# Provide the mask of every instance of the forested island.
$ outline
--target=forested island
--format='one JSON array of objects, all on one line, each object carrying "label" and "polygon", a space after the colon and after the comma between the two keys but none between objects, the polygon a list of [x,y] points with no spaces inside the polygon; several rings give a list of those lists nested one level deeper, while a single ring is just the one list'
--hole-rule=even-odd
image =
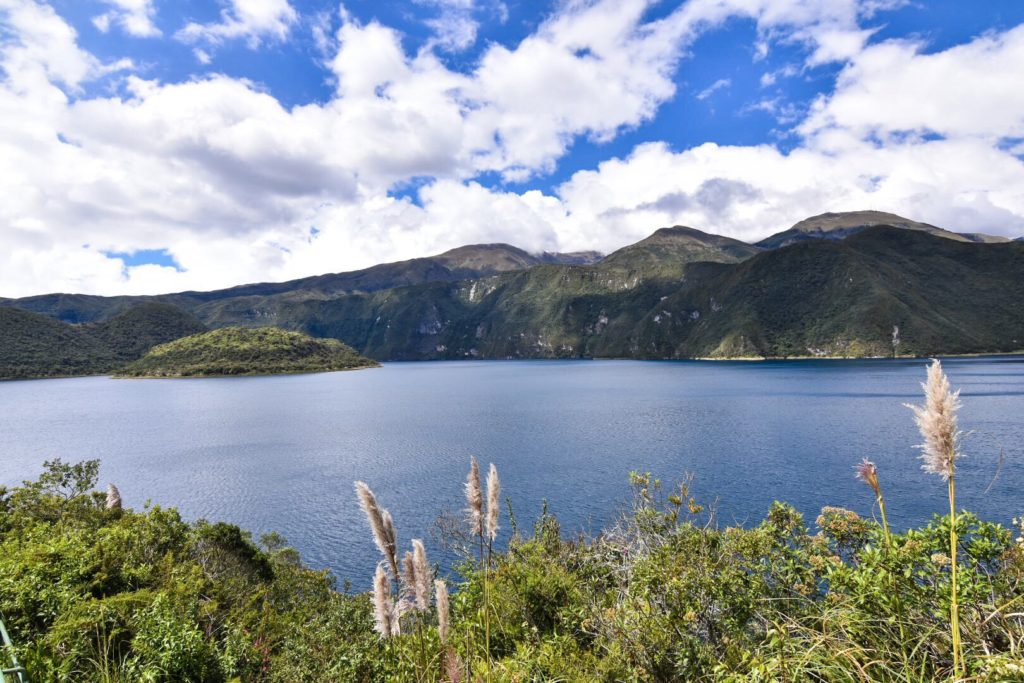
[{"label": "forested island", "polygon": [[204,377],[219,376],[260,375],[324,372],[376,367],[378,363],[360,355],[351,348],[334,339],[316,339],[300,333],[273,328],[248,328],[230,327],[197,334],[159,345],[151,349],[141,358],[116,371],[114,377],[135,378]]}]

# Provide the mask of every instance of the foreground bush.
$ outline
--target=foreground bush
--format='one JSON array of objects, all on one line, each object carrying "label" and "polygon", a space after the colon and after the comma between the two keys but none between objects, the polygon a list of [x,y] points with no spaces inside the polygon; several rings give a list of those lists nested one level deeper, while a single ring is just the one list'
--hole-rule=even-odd
[{"label": "foreground bush", "polygon": [[[951,671],[949,517],[937,517],[926,527],[887,537],[881,525],[840,508],[825,508],[812,531],[794,509],[777,503],[755,528],[715,528],[683,487],[667,493],[647,475],[633,474],[634,504],[618,525],[590,541],[563,538],[555,518],[543,514],[528,537],[515,533],[505,552],[466,561],[453,583],[449,632],[443,647],[438,637],[436,611],[418,614],[400,636],[382,639],[375,629],[370,596],[339,593],[326,573],[306,570],[279,537],[265,537],[260,548],[234,525],[183,522],[174,510],[155,507],[139,512],[105,508],[105,496],[94,492],[96,462],[71,466],[55,460],[39,480],[0,495],[0,609],[32,681],[432,681],[485,679],[505,681],[928,681],[945,679]],[[967,680],[1024,681],[1024,543],[1016,532],[962,512],[957,518],[960,556],[960,616]],[[485,613],[491,646],[485,650]]]}]

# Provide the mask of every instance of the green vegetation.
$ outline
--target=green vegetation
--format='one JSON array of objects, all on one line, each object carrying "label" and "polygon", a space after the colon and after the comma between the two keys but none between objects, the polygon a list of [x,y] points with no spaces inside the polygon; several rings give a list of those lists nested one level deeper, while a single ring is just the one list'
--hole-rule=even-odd
[{"label": "green vegetation", "polygon": [[297,373],[345,370],[377,366],[376,362],[361,356],[349,347],[333,339],[315,339],[306,335],[274,328],[223,328],[171,341],[152,348],[145,356],[121,369],[115,375],[119,377],[190,377]]},{"label": "green vegetation", "polygon": [[[594,538],[566,538],[545,509],[528,534],[518,526],[510,506],[502,516],[497,472],[492,465],[484,489],[474,460],[466,483],[468,517],[441,524],[443,541],[464,559],[439,582],[417,539],[401,561],[394,523],[365,483],[355,485],[382,558],[371,595],[338,592],[327,573],[307,570],[279,536],[268,535],[257,545],[242,530],[228,524],[185,523],[173,509],[122,510],[118,492],[96,493],[97,460],[72,465],[50,461],[40,479],[0,492],[0,610],[32,681],[638,681],[700,681],[728,683],[783,681],[922,683],[934,681],[1006,682],[1024,680],[1024,519],[1014,531],[961,511],[898,534],[885,523],[882,491],[886,476],[867,461],[857,469],[882,511],[882,524],[842,508],[824,507],[811,530],[797,510],[776,502],[759,525],[719,528],[684,483],[670,488],[648,474],[632,473],[632,503],[614,524]],[[930,371],[924,404],[914,412],[926,444],[922,449],[926,470],[954,478],[957,450],[956,400],[937,365]],[[494,543],[507,538],[505,552]]]},{"label": "green vegetation", "polygon": [[107,373],[140,356],[152,346],[206,329],[204,325],[190,313],[169,304],[151,302],[137,305],[100,323],[70,324],[42,315],[14,308],[0,307],[0,379],[70,376]]},{"label": "green vegetation", "polygon": [[[235,526],[202,522],[187,525],[173,509],[107,510],[101,494],[92,493],[96,462],[70,466],[56,461],[40,479],[3,495],[0,516],[0,609],[32,681],[446,681],[457,670],[465,680],[522,681],[951,681],[949,517],[887,539],[880,525],[841,508],[824,508],[813,533],[794,509],[776,503],[763,522],[751,528],[715,528],[684,486],[668,491],[647,475],[635,473],[633,508],[617,525],[591,541],[563,538],[556,519],[544,513],[528,535],[516,529],[504,553],[495,552],[481,564],[471,549],[454,577],[446,644],[439,643],[436,609],[403,615],[402,635],[383,639],[374,630],[374,608],[368,596],[337,592],[327,574],[305,569],[279,537],[265,537],[258,546]],[[959,588],[965,669],[973,681],[1019,681],[1024,669],[1022,602],[1024,598],[1024,543],[1009,530],[962,512],[957,519],[960,553]]]}]

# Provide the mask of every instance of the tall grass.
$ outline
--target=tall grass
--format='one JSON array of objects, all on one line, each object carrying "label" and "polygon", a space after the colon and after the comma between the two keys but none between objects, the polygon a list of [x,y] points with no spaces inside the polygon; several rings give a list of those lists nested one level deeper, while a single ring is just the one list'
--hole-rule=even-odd
[{"label": "tall grass", "polygon": [[928,368],[927,381],[921,384],[925,395],[924,405],[909,405],[925,442],[918,447],[922,450],[923,470],[940,476],[947,481],[948,498],[950,513],[949,534],[951,589],[950,617],[953,647],[953,662],[954,677],[962,677],[962,647],[959,621],[958,570],[958,549],[955,475],[957,459],[962,456],[960,447],[962,432],[958,429],[957,412],[960,408],[959,391],[953,392],[939,360],[934,359]]}]

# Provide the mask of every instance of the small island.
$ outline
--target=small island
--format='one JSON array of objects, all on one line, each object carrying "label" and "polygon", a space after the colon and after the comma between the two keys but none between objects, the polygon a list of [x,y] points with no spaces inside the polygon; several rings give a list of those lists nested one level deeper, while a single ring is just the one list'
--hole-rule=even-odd
[{"label": "small island", "polygon": [[362,355],[336,339],[315,338],[299,333],[272,327],[252,328],[228,327],[181,338],[152,348],[146,355],[117,371],[113,376],[124,378],[167,378],[263,375],[340,371],[380,366],[377,362]]}]

